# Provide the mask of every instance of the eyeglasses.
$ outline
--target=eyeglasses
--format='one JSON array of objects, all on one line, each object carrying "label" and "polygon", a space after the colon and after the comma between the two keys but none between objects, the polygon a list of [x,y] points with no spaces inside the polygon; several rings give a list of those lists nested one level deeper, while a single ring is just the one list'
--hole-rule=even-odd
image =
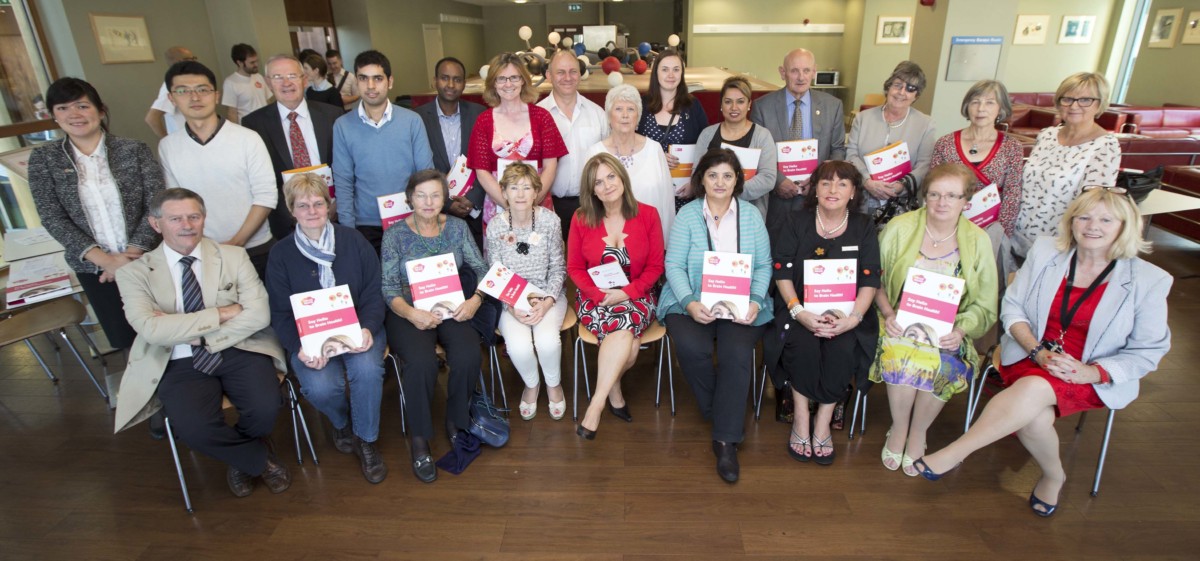
[{"label": "eyeglasses", "polygon": [[893,83],[890,87],[890,89],[903,89],[909,93],[916,93],[920,90],[917,86],[898,81]]},{"label": "eyeglasses", "polygon": [[931,192],[926,194],[926,199],[930,201],[939,201],[945,199],[951,201],[963,200],[966,195],[960,194],[946,193],[948,194],[934,193]]},{"label": "eyeglasses", "polygon": [[514,84],[521,83],[523,79],[521,75],[514,75],[512,76],[497,76],[495,80],[497,84],[513,83]]},{"label": "eyeglasses", "polygon": [[1128,190],[1126,188],[1117,186],[1090,185],[1082,188],[1084,192],[1090,191],[1098,189],[1102,189],[1110,192],[1116,194],[1127,194]]},{"label": "eyeglasses", "polygon": [[1068,107],[1076,103],[1082,108],[1089,108],[1099,101],[1099,98],[1089,97],[1076,98],[1074,97],[1059,97],[1059,103],[1064,107]]},{"label": "eyeglasses", "polygon": [[293,82],[299,79],[301,75],[293,73],[288,74],[274,74],[269,77],[271,81],[276,82]]},{"label": "eyeglasses", "polygon": [[328,204],[323,201],[319,201],[312,204],[304,203],[298,203],[294,205],[294,210],[301,212],[306,212],[311,209],[318,211],[322,211],[328,208]]},{"label": "eyeglasses", "polygon": [[205,86],[194,88],[179,88],[172,90],[172,94],[178,97],[185,98],[195,95],[202,98],[210,96],[214,94],[216,90],[214,88]]}]

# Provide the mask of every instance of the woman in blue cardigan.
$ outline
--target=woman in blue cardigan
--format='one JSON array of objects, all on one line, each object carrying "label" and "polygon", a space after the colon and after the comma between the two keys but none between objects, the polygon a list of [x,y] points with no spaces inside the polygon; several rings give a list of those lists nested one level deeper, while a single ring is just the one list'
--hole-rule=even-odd
[{"label": "woman in blue cardigan", "polygon": [[[301,383],[301,391],[316,408],[329,418],[335,430],[334,443],[339,452],[357,454],[365,478],[372,483],[380,483],[387,476],[387,469],[375,445],[378,438],[384,369],[382,363],[386,339],[383,335],[384,305],[382,294],[380,263],[372,246],[357,230],[330,223],[328,219],[330,203],[327,184],[316,174],[299,174],[283,186],[284,202],[297,221],[296,231],[274,245],[269,254],[267,282],[273,329],[288,354],[290,363]],[[294,294],[339,286],[348,285],[362,332],[362,344],[357,348],[343,342],[348,352],[329,357],[325,349],[317,356],[307,355],[302,349],[290,298]]]},{"label": "woman in blue cardigan", "polygon": [[[766,304],[771,275],[771,253],[767,231],[757,207],[737,199],[744,187],[743,171],[735,154],[729,149],[718,148],[708,151],[700,160],[692,176],[693,200],[681,209],[671,230],[665,259],[667,282],[662,292],[660,308],[684,373],[695,394],[704,418],[713,422],[713,451],[717,458],[717,473],[726,482],[735,483],[739,476],[736,445],[743,440],[746,401],[753,374],[753,352],[766,324],[772,319],[772,308]],[[719,296],[702,296],[704,263],[727,258],[736,263],[748,255],[750,259],[745,269],[749,274],[749,303],[736,304],[737,297]],[[722,280],[724,286],[739,285],[745,282],[737,275]],[[715,368],[713,361],[714,337],[717,359]],[[711,251],[727,255],[705,255]]]}]

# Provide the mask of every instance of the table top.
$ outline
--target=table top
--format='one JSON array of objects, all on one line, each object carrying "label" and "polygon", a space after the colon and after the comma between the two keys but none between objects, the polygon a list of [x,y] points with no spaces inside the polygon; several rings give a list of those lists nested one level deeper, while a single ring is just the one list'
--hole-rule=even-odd
[{"label": "table top", "polygon": [[1159,188],[1152,191],[1138,206],[1143,216],[1200,209],[1200,198],[1179,194]]}]

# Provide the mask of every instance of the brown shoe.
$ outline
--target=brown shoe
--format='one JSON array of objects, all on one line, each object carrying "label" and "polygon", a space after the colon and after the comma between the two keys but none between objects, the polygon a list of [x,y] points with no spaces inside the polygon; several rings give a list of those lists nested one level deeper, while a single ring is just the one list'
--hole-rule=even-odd
[{"label": "brown shoe", "polygon": [[291,482],[291,476],[286,466],[281,463],[278,458],[270,453],[267,460],[266,466],[261,476],[264,482],[272,493],[278,494],[288,489]]},{"label": "brown shoe", "polygon": [[249,496],[253,491],[254,486],[252,476],[232,466],[228,466],[227,471],[227,482],[231,491],[236,497],[243,498]]},{"label": "brown shoe", "polygon": [[346,454],[354,453],[355,443],[355,437],[352,431],[350,423],[341,429],[334,429],[333,438],[335,449],[340,452]]}]

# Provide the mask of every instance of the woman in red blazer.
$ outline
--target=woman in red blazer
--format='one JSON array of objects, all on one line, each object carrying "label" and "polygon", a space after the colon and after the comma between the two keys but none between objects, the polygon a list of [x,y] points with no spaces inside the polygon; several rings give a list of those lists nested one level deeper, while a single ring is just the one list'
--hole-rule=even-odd
[{"label": "woman in red blazer", "polygon": [[[664,271],[664,246],[660,220],[656,208],[638,203],[629,187],[629,178],[623,165],[612,154],[600,153],[588,160],[584,167],[581,184],[580,207],[573,217],[568,240],[567,272],[578,288],[576,308],[581,324],[598,337],[599,345],[596,392],[577,428],[577,434],[589,440],[594,439],[606,400],[611,413],[627,422],[633,421],[620,388],[620,378],[636,361],[642,333],[654,320],[656,304],[651,290]],[[628,283],[621,287],[599,288],[589,270],[606,263],[618,263]]]}]

